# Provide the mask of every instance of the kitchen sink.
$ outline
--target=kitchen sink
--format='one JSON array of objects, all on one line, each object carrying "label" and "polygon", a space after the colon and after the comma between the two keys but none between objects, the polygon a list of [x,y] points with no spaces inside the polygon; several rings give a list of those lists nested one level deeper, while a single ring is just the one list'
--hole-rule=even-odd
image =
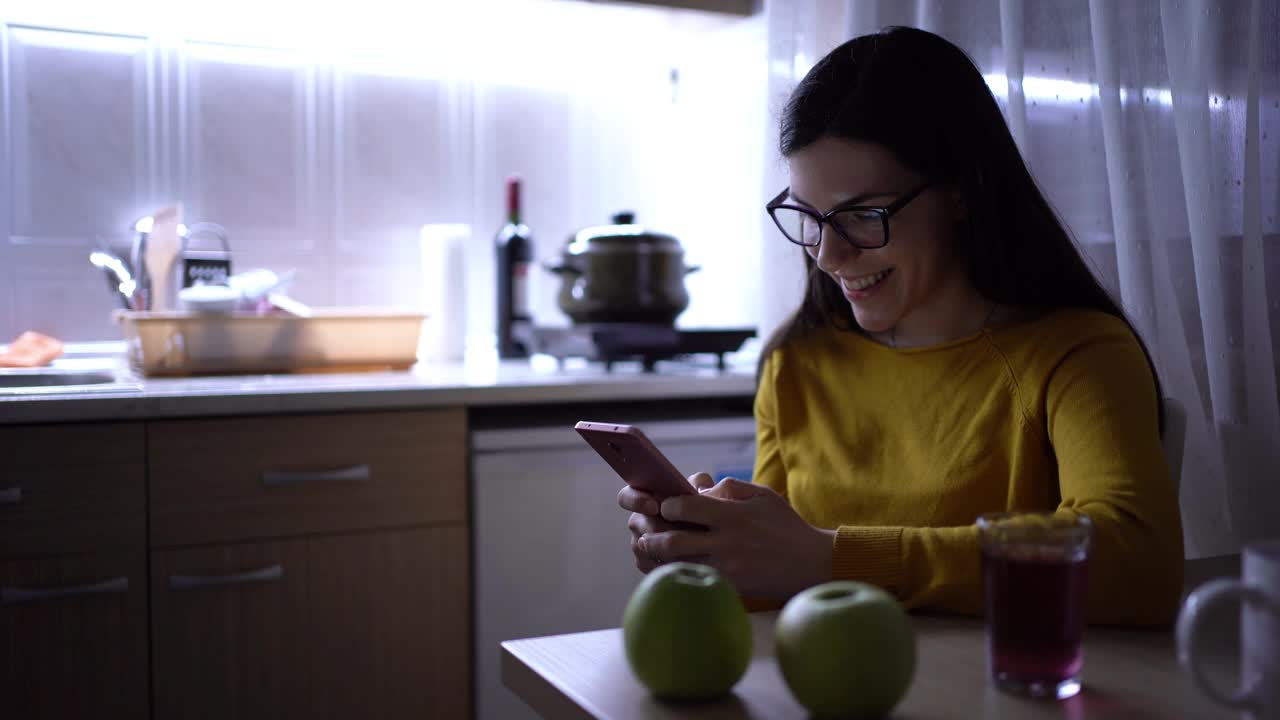
[{"label": "kitchen sink", "polygon": [[71,394],[136,391],[141,388],[140,384],[113,371],[101,370],[35,368],[31,369],[0,369],[0,395]]}]

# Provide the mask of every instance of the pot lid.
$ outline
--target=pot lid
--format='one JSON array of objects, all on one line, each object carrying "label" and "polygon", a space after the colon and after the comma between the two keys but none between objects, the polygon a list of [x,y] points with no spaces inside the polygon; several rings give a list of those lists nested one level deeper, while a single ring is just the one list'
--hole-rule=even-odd
[{"label": "pot lid", "polygon": [[648,230],[641,225],[635,223],[635,214],[627,210],[612,215],[613,224],[588,227],[578,231],[570,238],[566,252],[572,255],[585,254],[593,251],[624,250],[632,251],[645,247],[651,250],[667,252],[680,252],[681,248],[678,240],[673,236]]}]

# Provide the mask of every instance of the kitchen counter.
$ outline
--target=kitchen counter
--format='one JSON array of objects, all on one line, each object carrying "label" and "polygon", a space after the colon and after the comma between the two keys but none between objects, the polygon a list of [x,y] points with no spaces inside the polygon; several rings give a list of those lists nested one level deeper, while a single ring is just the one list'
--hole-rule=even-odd
[{"label": "kitchen counter", "polygon": [[126,420],[224,415],[241,415],[443,406],[492,407],[551,404],[675,400],[693,398],[750,396],[754,391],[754,364],[749,358],[731,362],[724,372],[706,363],[660,362],[656,373],[644,373],[639,363],[617,363],[610,373],[599,363],[568,361],[562,369],[551,357],[539,356],[527,361],[497,361],[444,364],[419,363],[406,371],[215,376],[175,378],[142,378],[129,373],[121,353],[69,352],[55,367],[85,369],[113,369],[126,382],[117,387],[76,394],[0,395],[0,424],[73,421]]}]

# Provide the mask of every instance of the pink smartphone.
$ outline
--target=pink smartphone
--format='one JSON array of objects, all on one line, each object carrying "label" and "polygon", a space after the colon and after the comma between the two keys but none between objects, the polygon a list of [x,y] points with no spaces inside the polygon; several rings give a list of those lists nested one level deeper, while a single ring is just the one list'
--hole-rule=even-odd
[{"label": "pink smartphone", "polygon": [[679,471],[644,434],[638,427],[622,424],[581,421],[575,424],[575,429],[586,441],[615,471],[629,486],[663,497],[685,494],[696,495],[696,491]]}]

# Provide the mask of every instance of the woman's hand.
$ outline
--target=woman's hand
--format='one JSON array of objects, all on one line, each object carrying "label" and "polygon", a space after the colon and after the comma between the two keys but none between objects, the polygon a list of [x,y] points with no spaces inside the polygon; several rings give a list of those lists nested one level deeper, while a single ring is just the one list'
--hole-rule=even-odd
[{"label": "woman's hand", "polygon": [[[650,555],[638,543],[640,538],[648,534],[677,530],[681,528],[661,518],[659,514],[661,499],[625,484],[618,494],[619,505],[624,509],[633,511],[627,523],[631,534],[631,547],[637,567],[642,573],[647,573],[662,563],[662,559]],[[708,473],[697,473],[688,477],[688,482],[700,493],[704,493],[716,486],[714,481]]]},{"label": "woman's hand", "polygon": [[[701,473],[689,479],[700,491],[700,495],[665,498],[661,503],[646,494],[627,495],[628,507],[637,511],[629,523],[637,565],[644,573],[664,562],[687,560],[705,563],[719,570],[744,594],[784,597],[830,579],[833,533],[813,527],[803,520],[780,495],[768,488],[729,478],[714,486],[709,476]],[[672,523],[692,523],[705,529],[680,528]],[[646,511],[657,509],[656,516]]]}]

